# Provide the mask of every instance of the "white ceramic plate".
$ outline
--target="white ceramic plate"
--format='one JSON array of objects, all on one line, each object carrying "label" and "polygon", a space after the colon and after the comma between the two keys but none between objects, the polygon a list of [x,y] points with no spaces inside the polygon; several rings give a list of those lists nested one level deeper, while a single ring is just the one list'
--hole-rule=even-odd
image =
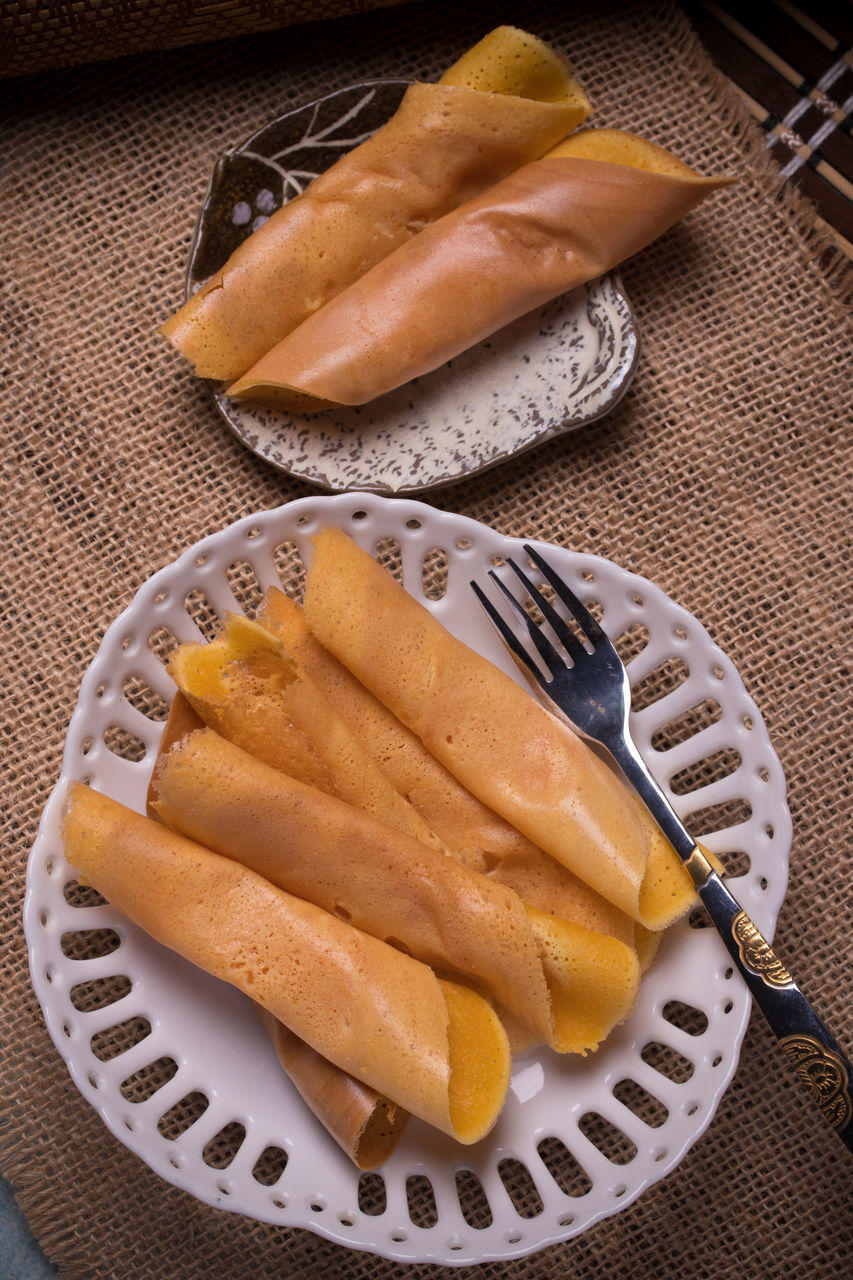
[{"label": "white ceramic plate", "polygon": [[[618,274],[613,272],[536,310],[437,370],[363,407],[331,410],[305,418],[226,398],[219,384],[209,384],[218,409],[239,440],[279,470],[331,491],[420,492],[467,477],[603,416],[612,409],[630,385],[638,355],[638,330]],[[187,297],[214,273],[255,227],[348,149],[364,139],[393,114],[407,85],[402,81],[379,81],[353,86],[307,104],[273,121],[218,161],[192,241],[186,285]]]},{"label": "white ceramic plate", "polygon": [[[28,870],[25,918],[32,978],[50,1032],[75,1082],[115,1135],[161,1176],[207,1203],[281,1226],[302,1227],[349,1246],[402,1261],[459,1264],[518,1257],[571,1237],[625,1206],[674,1168],[708,1125],[735,1069],[751,1003],[715,932],[685,921],[668,933],[632,1016],[594,1056],[579,1061],[536,1050],[517,1060],[504,1113],[488,1139],[468,1149],[414,1121],[381,1174],[361,1176],[311,1116],[280,1070],[272,1049],[242,996],[159,947],[112,909],[82,894],[63,853],[58,824],[66,782],[79,777],[135,808],[141,808],[172,686],[162,663],[170,645],[206,634],[226,610],[251,610],[271,583],[297,592],[314,531],[327,524],[340,526],[367,549],[393,555],[406,586],[454,632],[516,676],[514,668],[474,599],[468,583],[522,546],[483,525],[409,500],[358,494],[308,498],[246,518],[195,545],[144,584],[127,610],[111,625],[84,679],[68,733],[61,778],[44,811]],[[790,829],[783,776],[759,714],[733,667],[698,623],[653,585],[599,558],[539,544],[584,598],[602,606],[604,627],[633,654],[628,667],[639,705],[632,720],[638,744],[695,834],[730,864],[733,890],[769,937],[785,893]]]}]

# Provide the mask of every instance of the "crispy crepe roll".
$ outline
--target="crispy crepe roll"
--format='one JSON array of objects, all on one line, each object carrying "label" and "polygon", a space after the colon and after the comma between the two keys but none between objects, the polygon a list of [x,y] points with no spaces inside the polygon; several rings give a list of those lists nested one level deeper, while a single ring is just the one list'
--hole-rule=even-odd
[{"label": "crispy crepe roll", "polygon": [[640,802],[586,744],[510,677],[455,638],[378,564],[339,529],[327,528],[314,538],[314,553],[308,569],[304,606],[307,622],[318,639],[422,740],[427,748],[475,795],[634,920],[653,930],[662,929],[697,901],[688,874]]},{"label": "crispy crepe roll", "polygon": [[[332,677],[327,692],[339,710],[354,712],[341,717],[369,742],[378,760],[385,762],[388,779],[407,800],[401,809],[407,820],[400,823],[395,805],[386,811],[385,821],[429,843],[444,846],[474,869],[513,889],[527,905],[621,940],[636,950],[642,973],[650,967],[657,950],[658,936],[637,924],[471,795],[375,697],[359,683],[310,633],[299,606],[274,588],[268,598],[269,621],[291,620],[280,629],[291,638],[293,651],[302,653],[301,667],[312,666],[320,686],[325,671]],[[213,721],[200,718],[180,692],[174,697],[161,741],[161,753],[191,731]],[[382,817],[383,813],[374,806],[374,773],[357,758],[343,798]],[[407,818],[411,808],[421,814],[428,828],[426,837]],[[705,850],[722,875],[725,870],[713,854]],[[437,819],[435,836],[430,821]]]},{"label": "crispy crepe roll", "polygon": [[554,1018],[557,1025],[566,1028],[563,1052],[584,1053],[601,1042],[613,1027],[626,1018],[630,1012],[639,982],[640,968],[637,953],[614,938],[536,911],[537,929],[546,975],[550,981],[555,1005]]},{"label": "crispy crepe roll", "polygon": [[191,361],[200,376],[233,381],[296,326],[365,271],[428,224],[530,160],[545,153],[589,114],[589,104],[566,66],[543,43],[513,28],[500,28],[481,58],[474,50],[468,64],[450,70],[447,83],[412,85],[392,119],[375,135],[352,150],[272,216],[239,247],[224,266],[159,330]]},{"label": "crispy crepe roll", "polygon": [[[159,753],[164,753],[175,743],[194,730],[204,726],[204,722],[189,703],[179,691],[173,697],[159,743]],[[146,795],[146,811],[150,817],[157,817],[151,806],[156,796],[152,786],[152,780],[150,780]]]},{"label": "crispy crepe roll", "polygon": [[559,863],[463,786],[417,737],[328,650],[324,648],[310,630],[300,605],[276,588],[269,589],[257,620],[270,629],[321,689],[396,788],[419,813],[444,844],[466,864],[515,890],[525,903],[632,945],[639,925]]},{"label": "crispy crepe roll", "polygon": [[[172,657],[169,668],[183,694],[200,714],[194,720],[211,726],[222,736],[275,769],[282,769],[282,747],[294,726],[289,715],[296,714],[302,732],[330,766],[325,777],[302,779],[445,853],[443,846],[402,793],[395,789],[325,697],[269,631],[237,615],[227,621],[225,634],[211,643],[183,645]],[[620,944],[611,948],[610,963],[620,973],[618,996],[602,999],[593,1039],[588,1018],[573,1019],[563,980],[551,965],[547,992],[541,981],[542,933],[548,938],[559,926],[545,917],[557,915],[598,929],[601,916],[609,914],[630,927],[605,930],[631,946],[634,923],[600,899],[591,912],[590,900],[598,898],[542,851],[532,851],[541,873],[530,897],[521,895],[530,919],[528,945],[536,938],[540,956],[530,978],[538,984],[540,1000],[531,1004],[531,988],[525,986],[522,969],[514,975],[515,983],[494,995],[508,1005],[521,1010],[540,1038],[562,1051],[583,1052],[594,1047],[630,1010],[637,984],[636,965]],[[284,873],[282,878],[257,861],[257,849],[248,855],[231,844],[218,824],[221,778],[213,775],[197,782],[199,790],[207,785],[216,805],[208,810],[208,827],[187,826],[189,806],[158,804],[159,769],[150,788],[150,811],[193,837],[249,864],[285,888],[330,907],[329,898],[314,898],[308,880],[299,881]],[[580,992],[577,975],[585,964],[594,983],[602,945],[589,943],[583,951],[588,930],[567,930],[562,954],[574,953],[570,982]],[[414,939],[404,933],[401,941],[420,958],[454,969],[454,958],[423,949],[423,938]],[[492,827],[502,822],[471,796],[469,807],[483,808]],[[258,837],[253,815],[242,813],[254,840]],[[491,878],[513,890],[512,876],[496,874]],[[551,999],[559,999],[560,1016],[555,1019]],[[354,922],[374,933],[376,927],[356,918]],[[530,843],[516,832],[513,846]],[[174,735],[164,738],[164,753],[174,740]],[[442,768],[450,786],[462,790]],[[548,892],[542,892],[541,879],[548,879]],[[598,957],[591,964],[584,961],[584,955]],[[392,930],[396,927],[393,919],[384,922]]]},{"label": "crispy crepe roll", "polygon": [[[279,1060],[305,1102],[335,1140],[360,1169],[378,1168],[390,1156],[404,1129],[409,1115],[394,1103],[321,1056],[257,1003],[255,1009],[272,1042]],[[177,740],[205,724],[179,691],[173,699],[161,739],[160,751],[165,753]],[[149,801],[154,798],[149,788]]]},{"label": "crispy crepe roll", "polygon": [[282,1066],[307,1104],[337,1143],[361,1170],[375,1169],[389,1158],[401,1137],[409,1114],[385,1097],[326,1060],[267,1011],[256,1004],[258,1015],[269,1035]]},{"label": "crispy crepe roll", "polygon": [[364,809],[394,827],[436,848],[444,848],[422,817],[384,775],[364,745],[349,728],[334,707],[269,630],[238,614],[227,617],[222,635],[210,643],[181,645],[171,656],[167,669],[184,697],[204,723],[257,758],[299,780]]},{"label": "crispy crepe roll", "polygon": [[[243,864],[285,890],[305,898],[438,969],[470,979],[534,1031],[536,1037],[562,1052],[587,1052],[630,1012],[640,976],[632,949],[612,938],[585,953],[586,932],[524,905],[514,892],[474,872],[443,852],[436,851],[373,819],[370,815],[291,779],[206,729],[194,732],[158,759],[152,786],[152,810],[159,818],[187,836]],[[609,969],[600,982],[613,984],[603,995],[592,1040],[582,995],[584,982],[594,982],[601,958]],[[582,1002],[581,1017],[574,1017],[571,994],[576,986]],[[560,939],[562,961],[555,963],[553,938]]]},{"label": "crispy crepe roll", "polygon": [[584,107],[587,115],[590,108],[581,90],[571,75],[565,59],[552,48],[536,37],[516,27],[503,25],[494,29],[469,50],[441,76],[441,84],[532,99],[541,102],[567,103]]},{"label": "crispy crepe roll", "polygon": [[226,393],[234,398],[260,401],[288,411],[313,412],[335,405],[361,405],[436,368],[519,317],[615,267],[650,243],[730,179],[701,178],[662,151],[661,170],[652,169],[650,158],[660,149],[637,139],[642,166],[629,165],[629,140],[621,149],[606,139],[600,154],[621,156],[619,163],[597,158],[593,141],[573,155],[570,143],[523,167],[437,221],[382,260],[260,358]]},{"label": "crispy crepe roll", "polygon": [[66,856],[82,877],[139,927],[201,968],[243,991],[329,1061],[463,1143],[477,1142],[494,1124],[507,1091],[510,1061],[505,1033],[493,1009],[472,990],[438,979],[430,968],[319,908],[281,890],[248,869],[197,844],[77,782],[70,787],[63,828]]}]

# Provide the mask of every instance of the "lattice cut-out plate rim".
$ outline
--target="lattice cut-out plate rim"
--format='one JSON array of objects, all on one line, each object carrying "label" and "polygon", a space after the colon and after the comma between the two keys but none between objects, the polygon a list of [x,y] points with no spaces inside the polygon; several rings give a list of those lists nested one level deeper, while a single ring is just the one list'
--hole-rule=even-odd
[{"label": "lattice cut-out plate rim", "polygon": [[[107,905],[73,905],[64,894],[75,873],[64,860],[58,824],[67,781],[79,777],[140,810],[162,725],[124,695],[127,680],[147,682],[165,706],[172,685],[149,639],[163,626],[181,641],[201,634],[185,603],[191,592],[201,593],[218,615],[241,607],[228,582],[232,565],[251,565],[259,591],[282,583],[280,552],[286,547],[295,576],[310,557],[310,536],[325,525],[340,526],[371,553],[390,539],[399,544],[402,582],[456,634],[522,680],[474,600],[468,583],[509,556],[523,557],[522,543],[470,519],[414,501],[365,493],[305,498],[249,516],[202,540],[144,583],[125,612],[110,626],[81,684],[78,704],[69,725],[61,775],[44,811],[29,863],[24,918],[33,984],[50,1033],[77,1086],[115,1136],[163,1178],[208,1204],[279,1226],[306,1228],[330,1240],[399,1261],[458,1265],[521,1257],[573,1236],[622,1209],[675,1167],[708,1126],[735,1071],[750,1012],[749,997],[714,930],[681,923],[667,935],[631,1017],[587,1060],[559,1058],[548,1051],[529,1052],[516,1060],[505,1110],[491,1136],[473,1148],[462,1147],[414,1120],[383,1170],[385,1211],[360,1199],[360,1175],[307,1110],[282,1072],[244,997],[159,947]],[[675,658],[687,665],[687,678],[633,715],[636,738],[662,782],[723,747],[733,749],[740,763],[731,773],[671,799],[681,813],[732,801],[737,821],[700,835],[715,852],[744,851],[749,868],[731,881],[736,896],[770,937],[785,894],[790,833],[784,778],[763,721],[734,667],[697,620],[650,583],[599,557],[535,541],[587,600],[603,606],[603,625],[616,636],[640,622],[649,632],[649,642],[629,663],[633,683]],[[717,720],[661,753],[650,742],[665,723],[709,699],[721,708]],[[114,929],[120,943],[106,954],[76,960],[63,952],[63,934]],[[110,1059],[92,1052],[92,1037],[122,1024],[151,1027],[149,1033]],[[82,982],[127,978],[115,1003],[82,1010],[71,999]],[[159,1119],[199,1092],[210,1105],[177,1137],[160,1132]],[[488,1208],[478,1225],[455,1189],[459,1174],[478,1182]],[[161,1088],[134,1101],[128,1084],[158,1061],[170,1064]],[[432,1218],[425,1224],[407,1196],[407,1179],[427,1179],[433,1190]],[[203,1157],[219,1133],[244,1128],[245,1138],[213,1167]],[[443,591],[424,593],[424,571],[439,548],[447,565]],[[252,1175],[258,1161],[270,1149],[287,1162],[272,1186]],[[555,1146],[585,1175],[583,1195],[546,1156]],[[519,1203],[520,1189],[502,1171],[514,1160],[534,1183],[533,1206]],[[125,759],[106,744],[115,726],[145,746]],[[616,1096],[626,1080],[653,1104],[653,1120]],[[620,1135],[621,1150],[590,1134],[609,1125]],[[699,1011],[693,1025],[671,1012],[680,1006]],[[677,1064],[666,1070],[648,1059],[660,1053]]]}]

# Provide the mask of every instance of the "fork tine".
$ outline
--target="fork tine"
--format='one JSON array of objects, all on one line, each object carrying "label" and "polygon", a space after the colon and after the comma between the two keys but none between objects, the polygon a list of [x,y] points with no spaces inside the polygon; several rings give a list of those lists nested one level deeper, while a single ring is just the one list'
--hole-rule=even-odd
[{"label": "fork tine", "polygon": [[559,598],[571,613],[590,641],[595,647],[608,638],[600,625],[566,583],[532,546],[525,545],[525,550],[540,571],[553,588]]},{"label": "fork tine", "polygon": [[529,670],[530,664],[529,655],[515,634],[495,607],[476,582],[472,580],[470,584],[479,602],[483,608],[504,642],[518,661]]},{"label": "fork tine", "polygon": [[[526,574],[513,560],[509,559],[508,563],[524,587],[534,604],[538,607],[546,621],[550,624],[554,632],[573,662],[577,662],[586,652],[581,641]],[[537,628],[537,634],[542,635],[541,631]],[[562,659],[555,655],[562,664]],[[523,616],[527,618],[526,612]]]},{"label": "fork tine", "polygon": [[[522,604],[496,574],[490,570],[490,576],[527,630],[528,635],[540,656],[548,665],[551,672],[562,664],[562,660],[558,652],[539,626],[530,617]],[[523,574],[512,560],[508,559],[506,563],[519,577],[527,589],[531,585],[525,582]]]},{"label": "fork tine", "polygon": [[[529,653],[516,634],[476,583],[472,581],[471,585],[480,602],[504,641],[524,669],[541,683],[545,680],[540,670],[532,661]],[[493,571],[489,571],[489,577],[501,592],[519,619],[525,626],[528,636],[548,669],[549,677],[561,660],[555,649],[529,617],[520,603]]]}]

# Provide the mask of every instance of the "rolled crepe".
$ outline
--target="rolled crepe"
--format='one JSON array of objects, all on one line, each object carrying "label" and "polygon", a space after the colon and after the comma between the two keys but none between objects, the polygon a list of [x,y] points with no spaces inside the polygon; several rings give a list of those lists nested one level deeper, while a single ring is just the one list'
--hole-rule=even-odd
[{"label": "rolled crepe", "polygon": [[[205,723],[179,691],[174,696],[170,705],[168,715],[161,734],[158,754],[168,751],[174,743],[196,729],[203,727]],[[152,782],[150,779],[146,795],[146,813],[151,817],[156,817],[151,807],[155,794],[152,788]]]},{"label": "rolled crepe", "polygon": [[[403,1132],[408,1119],[408,1113],[387,1098],[321,1056],[257,1003],[254,1008],[271,1040],[279,1061],[305,1102],[333,1138],[358,1167],[364,1170],[376,1168],[389,1158]],[[179,691],[173,699],[161,739],[160,752],[168,751],[175,742],[194,730],[204,726],[204,722]],[[154,796],[149,786],[149,812],[154,817],[150,804]]]},{"label": "rolled crepe", "polygon": [[526,906],[514,892],[358,810],[269,767],[207,728],[190,734],[157,760],[152,785],[151,809],[161,819],[195,841],[245,865],[274,884],[342,918],[359,929],[398,947],[438,970],[473,981],[543,1041],[561,1052],[588,1052],[631,1010],[640,976],[634,951],[620,942]]},{"label": "rolled crepe", "polygon": [[317,907],[280,890],[260,876],[77,782],[70,785],[63,823],[64,848],[70,863],[116,908],[162,944],[245,993],[329,1061],[459,1141],[471,1144],[485,1135],[497,1119],[508,1086],[510,1058],[505,1032],[490,1005],[470,989],[438,978],[430,968]]},{"label": "rolled crepe", "polygon": [[167,669],[186,700],[205,724],[265,763],[305,783],[365,810],[389,825],[441,850],[443,846],[420,814],[383,774],[363,743],[350,729],[333,705],[269,630],[240,615],[227,616],[221,636],[209,643],[183,644],[171,656]]},{"label": "rolled crepe", "polygon": [[634,945],[638,926],[466,790],[382,704],[312,637],[299,605],[274,587],[268,594],[258,624],[238,614],[227,617],[222,634],[212,642],[181,645],[171,656],[168,669],[183,697],[174,701],[171,719],[184,704],[173,732],[164,735],[162,750],[191,729],[205,725],[269,765],[365,811],[422,842],[451,853],[476,870],[517,891],[526,904]]},{"label": "rolled crepe", "polygon": [[[201,722],[264,763],[342,800],[444,853],[453,850],[453,814],[442,804],[449,841],[446,847],[425,821],[404,784],[398,791],[365,747],[379,740],[367,725],[353,732],[295,658],[269,630],[237,615],[227,618],[223,635],[210,643],[182,645],[172,656],[168,670],[197,714],[195,728]],[[521,894],[527,916],[525,940],[529,951],[534,939],[539,953],[526,982],[521,964],[503,988],[489,988],[515,1015],[514,1044],[524,1042],[521,1024],[562,1051],[585,1052],[596,1046],[629,1011],[636,993],[637,965],[623,948],[591,937],[590,928],[632,946],[634,925],[539,850],[532,850],[539,870],[538,883],[527,876],[531,895]],[[258,861],[258,847],[247,850],[224,833],[219,812],[223,781],[218,774],[182,780],[184,786],[217,798],[205,809],[207,825],[191,826],[192,800],[175,792],[170,806],[157,795],[161,770],[156,768],[151,789],[151,812],[220,852],[239,858],[286,888],[332,909],[333,899],[315,896],[314,860],[335,855],[335,844],[311,856],[304,879],[294,878],[292,856],[274,872]],[[475,976],[495,973],[490,951],[500,938],[508,894],[497,896],[498,924],[492,926],[488,945],[473,970],[450,951],[437,954],[434,939],[402,932],[402,943],[420,958]],[[511,849],[530,843],[463,791],[462,813],[483,809],[487,831],[506,825]],[[371,912],[355,922],[373,932],[398,928],[395,915],[375,917]],[[310,763],[321,760],[325,771],[293,772],[294,757],[307,745]],[[373,906],[369,879],[375,872],[372,857],[366,861],[365,904]],[[243,809],[241,820],[257,839],[256,813]],[[608,913],[629,928],[600,928],[600,916]],[[440,886],[451,875],[446,858],[439,860]],[[452,913],[456,889],[467,884],[464,875],[445,900]],[[514,890],[513,877],[497,874],[490,878]],[[439,767],[450,790],[464,790]],[[596,991],[593,1017],[584,990]],[[269,833],[271,850],[276,848],[278,827]],[[418,785],[409,768],[401,782]],[[279,814],[282,832],[287,830],[288,812]],[[437,920],[441,912],[441,890],[433,908]],[[175,735],[163,741],[167,755]],[[439,925],[438,933],[447,941],[446,926]],[[519,924],[518,900],[511,900]],[[558,934],[557,961],[551,959]],[[297,752],[289,744],[295,730]],[[398,889],[404,895],[409,889],[404,881]],[[552,917],[562,917],[568,924],[557,924]],[[346,859],[336,869],[346,872]],[[565,990],[569,973],[571,994]]]},{"label": "rolled crepe", "polygon": [[434,615],[405,591],[390,574],[340,530],[327,527],[314,538],[314,552],[308,568],[304,605],[306,620],[319,641],[408,726],[462,784],[544,850],[644,927],[658,931],[679,917],[697,900],[688,873],[639,800],[581,739],[506,674],[451,635]]},{"label": "rolled crepe", "polygon": [[275,587],[266,593],[257,621],[272,631],[337,711],[359,741],[363,742],[387,777],[449,850],[467,865],[516,891],[526,904],[636,946],[640,926],[470,792],[381,701],[372,694],[311,632],[300,605]]},{"label": "rolled crepe", "polygon": [[307,1104],[334,1139],[361,1170],[372,1170],[385,1163],[398,1143],[409,1117],[407,1113],[388,1099],[323,1058],[267,1011],[256,1005],[259,1018],[269,1035],[282,1066]]},{"label": "rolled crepe", "polygon": [[545,153],[589,114],[590,106],[566,65],[542,42],[514,28],[500,27],[447,74],[446,83],[412,85],[392,119],[372,137],[352,150],[266,221],[232,255],[227,262],[160,330],[192,363],[200,376],[233,381],[301,322],[387,254],[437,218],[532,159]]},{"label": "rolled crepe", "polygon": [[[335,405],[361,405],[436,368],[519,317],[615,267],[650,243],[730,179],[700,177],[660,148],[624,133],[618,146],[607,138],[596,148],[596,131],[584,132],[577,153],[572,138],[449,213],[388,255],[270,350],[226,390],[230,397],[263,402],[291,412],[313,412]],[[659,169],[652,168],[651,158],[661,152]],[[635,150],[640,165],[629,164]]]}]

